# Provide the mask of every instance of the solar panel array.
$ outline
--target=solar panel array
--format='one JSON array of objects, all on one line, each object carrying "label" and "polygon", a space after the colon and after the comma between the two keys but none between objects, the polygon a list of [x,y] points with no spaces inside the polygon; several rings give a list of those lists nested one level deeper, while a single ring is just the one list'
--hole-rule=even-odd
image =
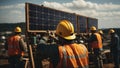
[{"label": "solar panel array", "polygon": [[41,6],[29,3],[26,3],[26,15],[27,31],[30,32],[38,32],[50,30],[52,31],[56,29],[56,27],[60,20],[65,19],[69,20],[69,22],[70,20],[72,24],[73,23],[75,30],[75,32],[84,33],[88,31],[88,29],[92,26],[96,26],[96,28],[98,24],[98,20],[93,18],[83,16],[75,14],[76,13],[70,13],[62,11],[49,8],[42,5]]},{"label": "solar panel array", "polygon": [[[29,18],[28,16],[29,20],[28,18],[29,22],[28,20],[29,25],[27,26],[29,26],[28,30],[35,31],[36,30],[40,31],[41,30],[55,30],[57,25],[58,24],[60,20],[65,19],[69,20],[74,24],[76,24],[76,15],[74,14],[61,11],[56,10],[42,6],[40,6],[32,4],[28,4],[28,7],[26,8],[30,9],[28,11]],[[77,27],[75,26],[74,26],[75,28]]]},{"label": "solar panel array", "polygon": [[91,26],[96,26],[97,29],[98,27],[98,25],[97,27],[98,23],[97,24],[98,20],[93,18],[88,18],[88,28],[89,30]]},{"label": "solar panel array", "polygon": [[88,32],[86,31],[87,29],[87,17],[82,16],[78,16],[78,26],[79,32],[83,32],[81,33]]}]

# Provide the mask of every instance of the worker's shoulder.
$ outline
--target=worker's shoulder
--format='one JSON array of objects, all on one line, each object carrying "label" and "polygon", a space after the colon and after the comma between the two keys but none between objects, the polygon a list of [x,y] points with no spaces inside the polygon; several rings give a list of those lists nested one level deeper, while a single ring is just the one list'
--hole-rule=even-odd
[{"label": "worker's shoulder", "polygon": [[85,47],[85,45],[83,44],[77,44],[83,47]]},{"label": "worker's shoulder", "polygon": [[102,36],[98,33],[94,33],[95,36]]},{"label": "worker's shoulder", "polygon": [[115,37],[119,38],[118,34],[115,34]]},{"label": "worker's shoulder", "polygon": [[58,45],[56,44],[50,44],[50,45],[43,43],[39,44],[37,46],[38,49],[45,49],[43,48],[48,49],[52,49],[53,48],[54,49],[58,47]]},{"label": "worker's shoulder", "polygon": [[85,49],[87,49],[85,45],[83,44],[78,44],[79,47]]}]

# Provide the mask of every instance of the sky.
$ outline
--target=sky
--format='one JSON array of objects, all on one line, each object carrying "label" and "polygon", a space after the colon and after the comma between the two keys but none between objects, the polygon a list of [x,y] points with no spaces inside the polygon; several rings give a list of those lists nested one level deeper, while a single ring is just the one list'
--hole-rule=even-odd
[{"label": "sky", "polygon": [[44,6],[59,10],[63,10],[67,12],[75,13],[81,15],[89,17],[96,18],[98,19],[98,28],[120,28],[120,0],[0,0],[0,23],[14,23],[25,22],[25,4],[26,2],[40,5],[44,5]]}]

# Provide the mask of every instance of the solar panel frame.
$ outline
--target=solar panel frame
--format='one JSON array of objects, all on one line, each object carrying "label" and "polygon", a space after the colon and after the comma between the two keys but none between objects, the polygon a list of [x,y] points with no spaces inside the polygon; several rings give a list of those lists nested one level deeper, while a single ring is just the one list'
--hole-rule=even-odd
[{"label": "solar panel frame", "polygon": [[46,30],[49,30],[53,31],[57,28],[56,27],[60,20],[65,19],[70,20],[73,24],[75,28],[75,31],[77,31],[76,20],[77,17],[76,16],[74,13],[70,13],[54,9],[42,6],[36,5],[37,4],[26,3],[26,16],[27,30],[29,32],[46,32]]},{"label": "solar panel frame", "polygon": [[25,5],[26,17],[26,23],[27,27],[26,25],[27,32],[45,32],[49,30],[51,31],[55,31],[56,27],[60,20],[65,19],[69,20],[69,22],[70,20],[72,24],[73,23],[75,31],[75,33],[83,33],[88,32],[90,27],[92,26],[96,26],[97,29],[98,27],[98,19],[84,16],[73,13],[66,12],[64,11],[58,10],[43,6],[44,5],[39,6],[41,5],[38,5],[30,3],[26,3]]}]

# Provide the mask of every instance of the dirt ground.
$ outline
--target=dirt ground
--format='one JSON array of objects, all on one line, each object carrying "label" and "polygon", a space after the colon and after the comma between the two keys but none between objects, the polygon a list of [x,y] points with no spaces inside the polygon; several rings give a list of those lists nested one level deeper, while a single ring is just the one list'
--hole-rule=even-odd
[{"label": "dirt ground", "polygon": [[[0,68],[9,68],[8,65],[8,61],[4,59],[5,60],[1,60],[0,58]],[[49,68],[49,61],[45,60],[41,63],[43,63],[43,68]],[[108,64],[104,64],[104,68],[114,68],[114,67],[113,63],[106,63]],[[94,66],[92,65],[90,65],[90,68],[94,68]]]}]

